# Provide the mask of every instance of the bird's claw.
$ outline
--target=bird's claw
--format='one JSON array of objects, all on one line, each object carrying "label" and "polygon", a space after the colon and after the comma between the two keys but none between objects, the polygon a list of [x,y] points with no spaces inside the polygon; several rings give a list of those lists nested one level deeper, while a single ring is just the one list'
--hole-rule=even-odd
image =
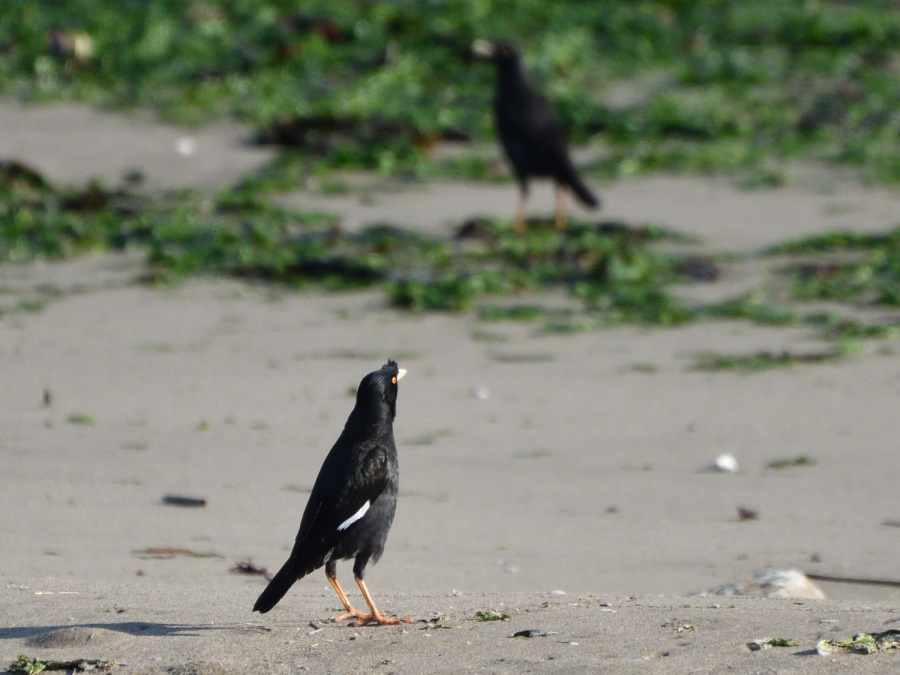
[{"label": "bird's claw", "polygon": [[355,619],[351,624],[358,627],[371,624],[382,625],[397,625],[401,623],[410,623],[411,619],[407,617],[405,618],[389,617],[385,616],[379,612],[375,613],[365,613],[351,608],[351,610],[341,615],[330,618],[331,622],[338,623],[351,618]]},{"label": "bird's claw", "polygon": [[361,612],[351,607],[349,607],[347,612],[338,616],[333,616],[330,618],[330,622],[335,623],[339,623],[347,619],[352,618],[356,619],[356,621],[364,620],[369,618],[370,614]]},{"label": "bird's claw", "polygon": [[387,617],[379,613],[375,615],[371,615],[371,614],[364,618],[360,617],[354,623],[355,626],[361,626],[373,623],[379,625],[397,625],[401,623],[411,623],[411,618],[407,617]]}]

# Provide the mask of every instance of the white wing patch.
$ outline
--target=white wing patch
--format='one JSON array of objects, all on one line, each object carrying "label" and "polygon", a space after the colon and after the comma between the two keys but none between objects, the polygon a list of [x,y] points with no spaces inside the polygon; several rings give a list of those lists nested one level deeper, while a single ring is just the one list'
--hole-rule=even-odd
[{"label": "white wing patch", "polygon": [[343,531],[350,527],[351,525],[359,520],[366,514],[370,507],[370,502],[368,499],[358,511],[338,526],[337,531]]}]

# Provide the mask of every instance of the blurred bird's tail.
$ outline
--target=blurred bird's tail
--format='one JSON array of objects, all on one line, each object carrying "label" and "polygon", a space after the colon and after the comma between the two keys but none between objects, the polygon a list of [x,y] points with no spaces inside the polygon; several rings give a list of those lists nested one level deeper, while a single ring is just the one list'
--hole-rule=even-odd
[{"label": "blurred bird's tail", "polygon": [[270,582],[266,588],[258,598],[252,610],[257,611],[263,614],[272,609],[284,596],[298,578],[297,574],[292,568],[292,561],[289,559]]},{"label": "blurred bird's tail", "polygon": [[600,205],[600,201],[578,177],[573,175],[569,182],[571,188],[581,203],[585,206],[594,209]]}]

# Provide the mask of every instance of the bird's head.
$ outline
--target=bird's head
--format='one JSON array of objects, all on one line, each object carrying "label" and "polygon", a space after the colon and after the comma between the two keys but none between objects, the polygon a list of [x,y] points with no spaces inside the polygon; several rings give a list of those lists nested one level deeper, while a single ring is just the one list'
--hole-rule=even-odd
[{"label": "bird's head", "polygon": [[396,361],[390,360],[379,370],[370,373],[364,377],[359,386],[356,399],[356,409],[367,412],[372,415],[379,417],[385,413],[389,413],[389,419],[393,420],[396,414],[396,404],[399,380],[405,375],[407,371],[398,367]]},{"label": "bird's head", "polygon": [[513,44],[505,42],[496,42],[485,39],[476,39],[471,45],[471,52],[477,58],[484,60],[492,61],[500,65],[517,63],[519,59],[519,53],[517,48]]}]

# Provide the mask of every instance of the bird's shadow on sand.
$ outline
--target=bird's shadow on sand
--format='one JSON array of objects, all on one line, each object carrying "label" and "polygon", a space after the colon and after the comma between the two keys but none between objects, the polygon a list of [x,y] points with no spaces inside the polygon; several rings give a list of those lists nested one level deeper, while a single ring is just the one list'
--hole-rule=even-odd
[{"label": "bird's shadow on sand", "polygon": [[57,631],[76,629],[102,629],[134,636],[166,637],[175,636],[190,636],[199,637],[202,631],[217,630],[228,630],[223,626],[172,624],[148,622],[132,622],[93,623],[62,625],[54,625],[0,628],[0,640],[27,639],[33,639],[53,633]]}]

